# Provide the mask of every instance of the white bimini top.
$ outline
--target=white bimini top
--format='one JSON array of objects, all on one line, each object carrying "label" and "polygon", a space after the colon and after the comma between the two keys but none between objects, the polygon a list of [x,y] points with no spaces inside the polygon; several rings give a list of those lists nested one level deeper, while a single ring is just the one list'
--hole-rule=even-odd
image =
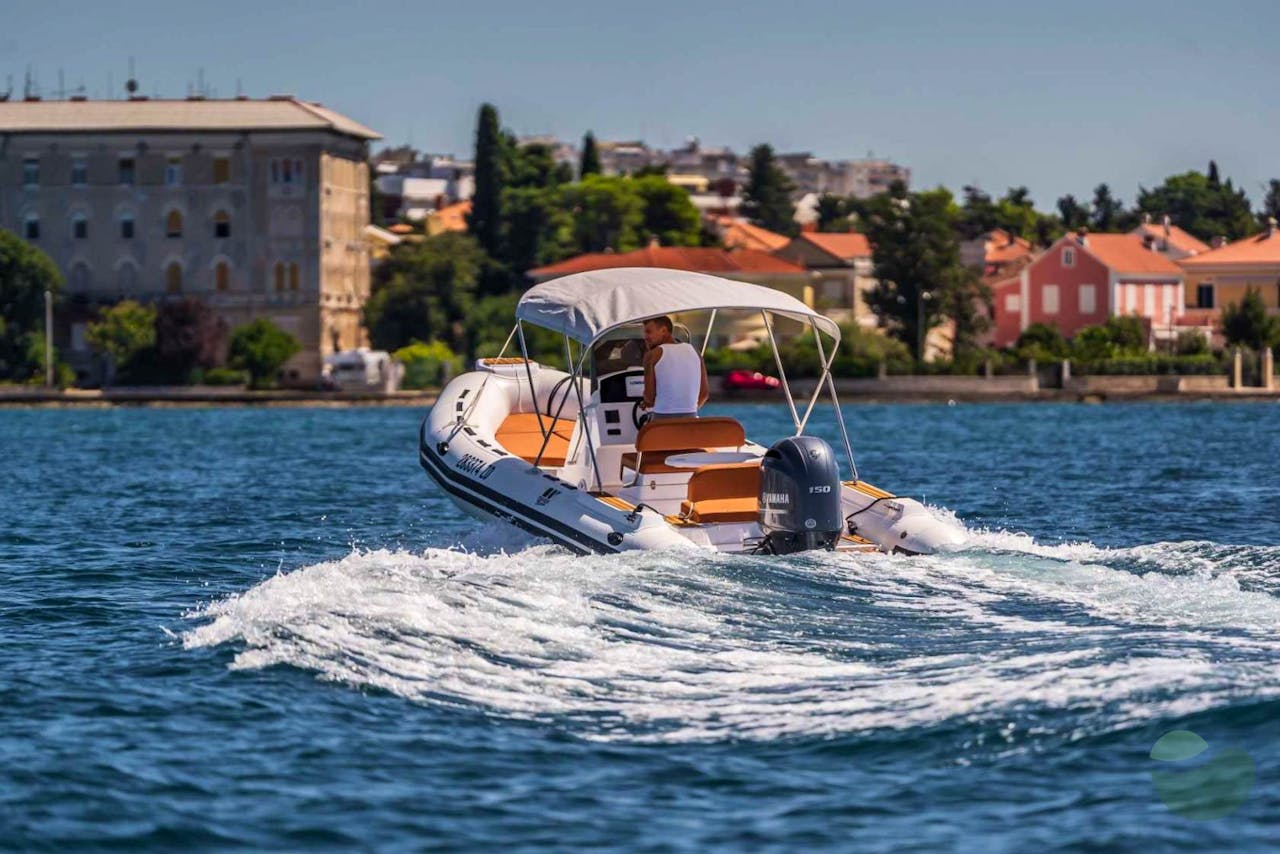
[{"label": "white bimini top", "polygon": [[698,398],[701,387],[701,360],[696,349],[687,342],[661,344],[661,356],[654,366],[656,392],[653,412],[657,414],[696,414],[698,407]]}]

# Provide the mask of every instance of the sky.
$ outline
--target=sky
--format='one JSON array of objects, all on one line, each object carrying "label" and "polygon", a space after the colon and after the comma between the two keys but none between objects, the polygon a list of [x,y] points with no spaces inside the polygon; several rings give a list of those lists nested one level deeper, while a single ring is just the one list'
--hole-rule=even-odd
[{"label": "sky", "polygon": [[202,71],[215,96],[291,94],[337,109],[380,132],[388,143],[469,157],[477,107],[486,100],[498,106],[504,125],[521,135],[550,133],[575,142],[589,128],[601,139],[642,139],[656,147],[676,146],[690,136],[744,152],[758,142],[832,159],[884,156],[911,168],[915,187],[976,185],[995,195],[1024,184],[1044,211],[1066,192],[1085,199],[1104,181],[1127,203],[1168,175],[1217,163],[1260,206],[1265,182],[1280,175],[1279,50],[1280,4],[1272,0],[1229,2],[1008,2],[937,0],[815,2],[811,0],[615,3],[547,1],[355,4],[348,0],[89,3],[1,0],[0,11],[0,92],[9,76],[19,97],[27,69],[35,70],[43,96],[53,96],[61,70],[67,90],[83,83],[90,98],[122,94],[131,56],[144,94],[182,98]]}]

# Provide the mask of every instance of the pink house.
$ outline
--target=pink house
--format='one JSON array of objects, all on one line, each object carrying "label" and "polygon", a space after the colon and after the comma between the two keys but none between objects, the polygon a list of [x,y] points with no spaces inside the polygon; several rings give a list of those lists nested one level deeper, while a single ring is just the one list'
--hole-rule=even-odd
[{"label": "pink house", "polygon": [[1069,339],[1083,327],[1102,323],[1111,315],[1137,315],[1148,321],[1156,339],[1176,336],[1176,322],[1183,312],[1183,269],[1136,234],[1077,234],[1063,237],[1017,275],[994,284],[995,307],[993,345],[1000,347],[1013,345],[1023,329],[1036,322],[1056,326]]}]

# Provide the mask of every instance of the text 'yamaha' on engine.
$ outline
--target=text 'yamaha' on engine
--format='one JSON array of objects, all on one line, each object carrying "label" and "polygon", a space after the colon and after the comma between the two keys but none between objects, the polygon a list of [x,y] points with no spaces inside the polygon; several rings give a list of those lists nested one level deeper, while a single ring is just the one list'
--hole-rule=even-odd
[{"label": "text 'yamaha' on engine", "polygon": [[807,550],[834,548],[844,529],[841,501],[841,484],[838,465],[833,450],[827,442],[812,436],[795,436],[778,441],[766,453],[762,461],[759,503],[759,520],[763,537],[759,550],[767,553],[786,554]]}]

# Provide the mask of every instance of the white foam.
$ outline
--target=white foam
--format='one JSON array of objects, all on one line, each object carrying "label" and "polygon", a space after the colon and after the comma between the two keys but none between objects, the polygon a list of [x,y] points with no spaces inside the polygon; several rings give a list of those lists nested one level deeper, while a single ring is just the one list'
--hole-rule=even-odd
[{"label": "white foam", "polygon": [[[1106,550],[1085,544],[1042,547],[1019,535],[981,533],[986,548],[927,558],[837,555],[774,559],[657,553],[579,558],[544,544],[482,554],[464,550],[370,551],[284,573],[191,615],[201,622],[183,635],[186,648],[234,643],[236,669],[288,664],[349,685],[380,688],[420,702],[475,707],[504,716],[556,721],[589,738],[642,740],[761,739],[931,725],[952,718],[998,718],[1017,706],[1038,705],[1089,715],[1106,708],[1113,721],[1205,708],[1243,690],[1262,696],[1280,693],[1273,663],[1279,650],[1280,602],[1266,593],[1243,590],[1228,571],[1131,572],[1105,565],[1114,559],[1154,565],[1182,549]],[[1141,646],[1139,655],[1116,655],[1121,643]]]}]

